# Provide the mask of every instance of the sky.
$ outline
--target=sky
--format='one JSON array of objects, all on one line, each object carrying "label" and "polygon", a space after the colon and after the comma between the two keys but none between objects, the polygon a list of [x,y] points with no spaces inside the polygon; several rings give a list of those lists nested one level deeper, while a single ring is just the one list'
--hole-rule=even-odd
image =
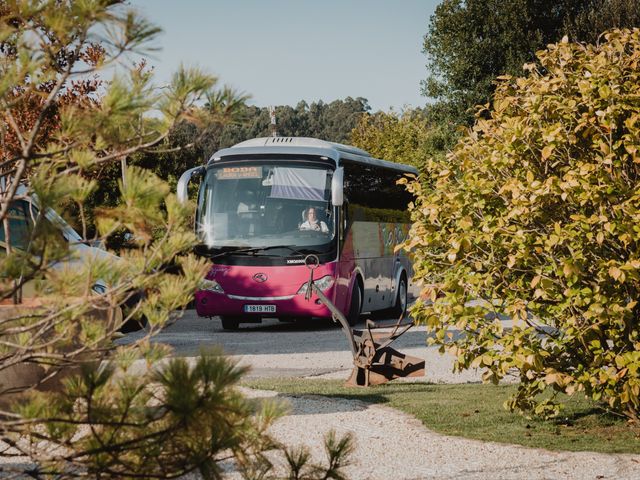
[{"label": "sky", "polygon": [[250,103],[261,107],[271,105],[296,105],[300,100],[328,102],[348,97],[366,97],[374,111],[423,106],[427,99],[420,94],[420,81],[427,76],[426,58],[421,51],[429,20],[440,0],[138,0],[130,0],[131,5],[164,30],[155,43],[162,49],[148,57],[149,64],[154,66],[158,82],[166,83],[179,65],[198,66],[219,77],[219,84],[227,84],[252,96]]}]

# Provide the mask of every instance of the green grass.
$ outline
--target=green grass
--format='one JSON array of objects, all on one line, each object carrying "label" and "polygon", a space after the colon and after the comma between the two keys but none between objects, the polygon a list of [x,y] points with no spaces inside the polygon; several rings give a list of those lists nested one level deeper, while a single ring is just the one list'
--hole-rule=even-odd
[{"label": "green grass", "polygon": [[609,453],[640,453],[640,428],[632,426],[625,420],[606,413],[587,400],[574,398],[567,399],[566,407],[561,416],[553,420],[529,419],[521,415],[511,413],[503,408],[503,404],[516,387],[473,384],[454,385],[393,383],[369,388],[345,388],[342,381],[298,379],[282,379],[248,380],[242,384],[251,388],[270,390],[293,395],[321,395],[327,397],[337,397],[387,405],[412,415],[421,420],[427,428],[445,434],[480,440],[516,444],[553,450],[586,451]]}]

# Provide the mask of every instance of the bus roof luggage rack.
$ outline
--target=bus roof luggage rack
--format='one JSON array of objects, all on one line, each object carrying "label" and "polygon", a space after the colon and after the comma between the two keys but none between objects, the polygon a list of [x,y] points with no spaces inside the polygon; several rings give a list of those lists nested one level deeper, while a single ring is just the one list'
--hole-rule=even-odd
[{"label": "bus roof luggage rack", "polygon": [[313,277],[313,271],[319,264],[319,259],[314,255],[308,255],[305,259],[306,266],[310,269],[311,273],[306,295],[307,300],[311,300],[311,292],[315,293],[323,304],[331,311],[334,321],[340,323],[349,343],[353,357],[354,368],[346,382],[346,386],[361,386],[380,385],[396,378],[425,376],[425,363],[424,359],[407,355],[391,348],[390,344],[407,331],[414,325],[413,321],[404,322],[404,312],[398,319],[389,333],[388,326],[381,326],[370,320],[365,322],[365,329],[361,330],[351,328],[347,320],[337,307],[333,304],[315,284]]}]

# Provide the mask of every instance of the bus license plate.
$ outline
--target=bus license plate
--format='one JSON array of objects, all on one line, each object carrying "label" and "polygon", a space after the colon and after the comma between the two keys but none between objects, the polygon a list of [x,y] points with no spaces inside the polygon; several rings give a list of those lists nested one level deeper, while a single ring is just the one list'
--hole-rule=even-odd
[{"label": "bus license plate", "polygon": [[244,305],[244,312],[247,313],[275,313],[276,311],[276,306],[274,305]]}]

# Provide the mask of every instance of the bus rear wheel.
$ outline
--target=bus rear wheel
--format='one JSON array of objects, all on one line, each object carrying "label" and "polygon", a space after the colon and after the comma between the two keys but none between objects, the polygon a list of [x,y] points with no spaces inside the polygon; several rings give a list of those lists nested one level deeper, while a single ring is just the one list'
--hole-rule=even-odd
[{"label": "bus rear wheel", "polygon": [[239,322],[240,323],[238,318],[233,316],[221,316],[221,323],[224,330],[238,330],[239,326]]},{"label": "bus rear wheel", "polygon": [[400,278],[398,285],[395,303],[392,309],[392,314],[397,318],[405,315],[407,308],[407,298],[408,294],[407,279],[406,275],[403,273]]},{"label": "bus rear wheel", "polygon": [[353,288],[351,297],[351,301],[349,311],[347,316],[347,320],[350,326],[356,325],[360,316],[362,305],[363,296],[362,289],[359,282],[356,282]]}]

